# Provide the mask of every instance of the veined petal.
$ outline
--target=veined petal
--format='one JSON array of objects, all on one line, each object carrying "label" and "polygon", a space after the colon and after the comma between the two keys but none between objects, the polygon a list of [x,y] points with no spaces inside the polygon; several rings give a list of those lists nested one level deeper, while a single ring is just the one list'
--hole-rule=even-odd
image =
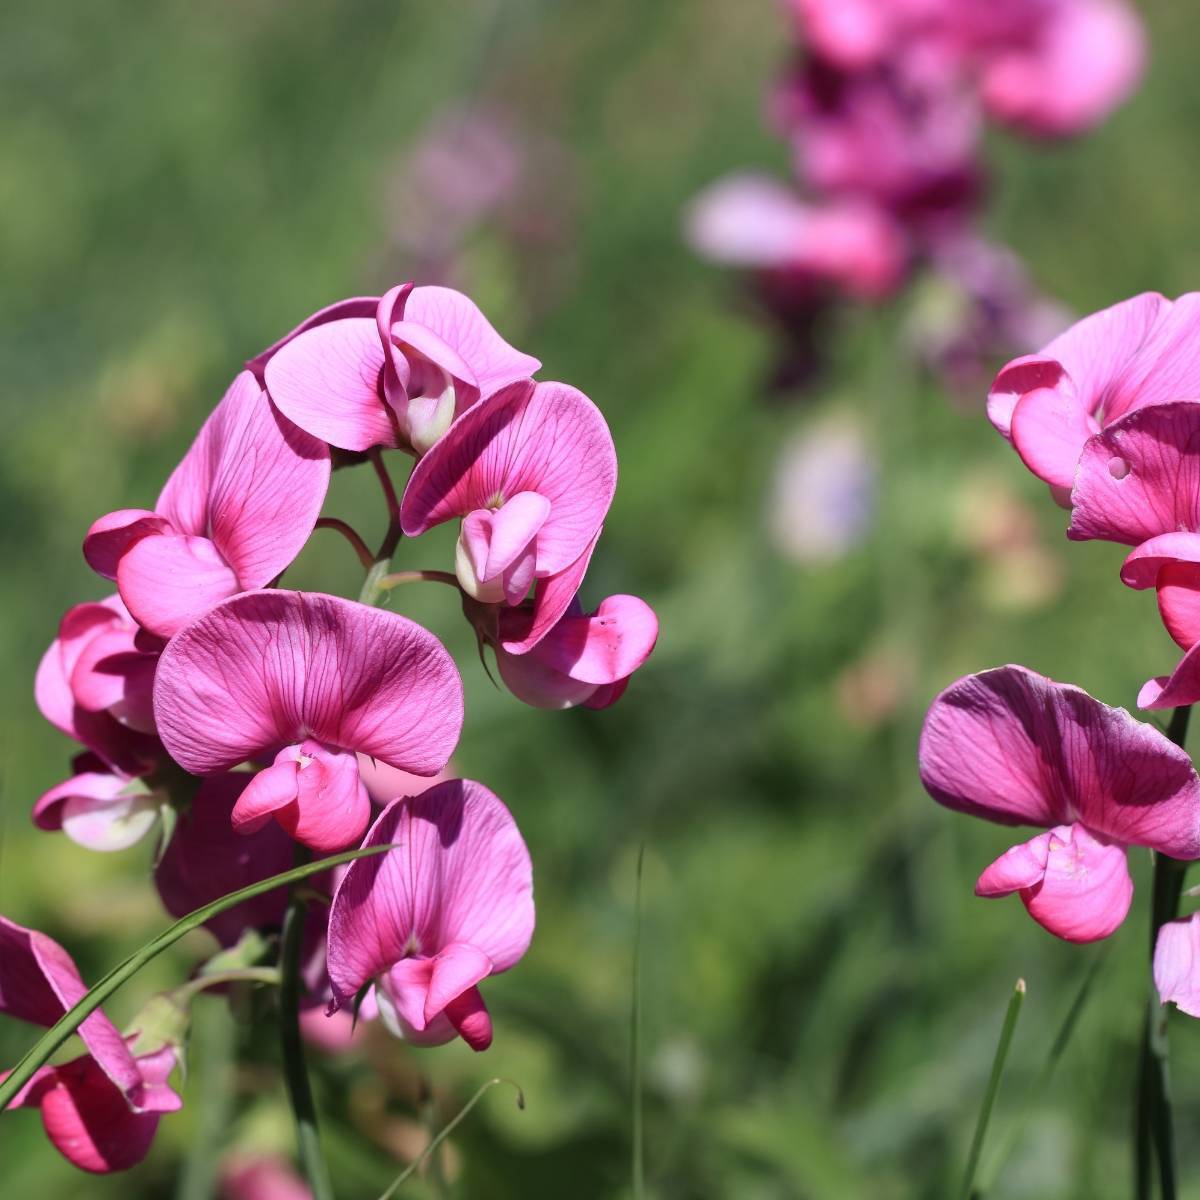
[{"label": "veined petal", "polygon": [[137,509],[125,509],[106,514],[93,523],[85,537],[83,548],[84,557],[93,570],[105,578],[115,581],[121,556],[140,539],[151,534],[173,532],[169,520],[155,512]]},{"label": "veined petal", "polygon": [[240,590],[237,576],[210,540],[199,536],[155,535],[141,540],[124,554],[119,564],[117,580],[123,599],[136,620],[159,637],[170,638],[189,622]]},{"label": "veined petal", "polygon": [[1011,439],[1023,462],[1037,477],[1054,486],[1068,488],[1073,484],[1080,455],[1089,438],[1099,430],[1099,424],[1081,405],[1073,395],[1056,389],[1043,388],[1024,394],[1013,409],[1011,421]]}]

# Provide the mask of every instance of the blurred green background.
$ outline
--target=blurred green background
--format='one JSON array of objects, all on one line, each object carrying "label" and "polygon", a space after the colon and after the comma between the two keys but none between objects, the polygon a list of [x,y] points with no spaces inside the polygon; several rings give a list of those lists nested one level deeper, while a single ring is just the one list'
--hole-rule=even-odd
[{"label": "blurred green background", "polygon": [[[617,1197],[630,1194],[630,1015],[636,854],[645,843],[643,953],[645,1156],[651,1196],[759,1200],[941,1197],[958,1179],[1007,996],[1019,975],[1030,989],[990,1142],[995,1151],[1023,1108],[1033,1114],[992,1195],[1088,1199],[1129,1194],[1130,1101],[1146,980],[1147,862],[1136,860],[1136,910],[1109,947],[1083,1018],[1049,1087],[1025,1096],[1096,950],[1053,941],[1011,902],[974,900],[975,875],[1013,839],[1008,832],[937,809],[915,781],[915,731],[931,694],[966,671],[1015,660],[1124,706],[1175,658],[1150,599],[1118,584],[1119,547],[1065,542],[1065,517],[985,422],[980,388],[954,401],[910,360],[910,302],[840,315],[826,330],[827,371],[797,403],[762,403],[772,338],[740,301],[738,281],[697,261],[680,240],[681,210],[700,187],[733,168],[786,169],[785,151],[762,126],[762,91],[786,49],[781,17],[770,0],[457,3],[62,2],[5,8],[0,41],[0,361],[4,362],[0,462],[0,768],[3,792],[0,911],[60,938],[92,979],[165,923],[148,880],[148,847],[98,857],[28,824],[33,798],[65,774],[69,748],[33,708],[32,673],[66,606],[106,593],[77,550],[89,521],[112,508],[148,505],[241,362],[321,305],[420,273],[448,215],[414,208],[414,152],[441,118],[464,108],[502,116],[522,159],[512,196],[453,240],[453,274],[507,337],[600,404],[617,440],[622,480],[585,595],[644,594],[662,617],[659,649],[614,710],[534,712],[488,684],[455,603],[440,589],[403,588],[392,601],[448,641],[466,677],[469,719],[455,764],[508,801],[533,852],[540,925],[526,961],[488,986],[497,1042],[482,1058],[459,1046],[417,1053],[389,1040],[320,1070],[329,1145],[341,1200],[377,1196],[419,1142],[416,1072],[431,1078],[443,1121],[492,1074],[520,1082],[528,1109],[494,1090],[453,1135],[452,1194],[468,1197]],[[1065,147],[992,137],[989,232],[1021,253],[1041,288],[1081,314],[1147,288],[1175,295],[1200,281],[1197,24],[1188,6],[1157,0],[1145,8],[1154,54],[1143,89],[1101,129]],[[165,1121],[148,1162],[129,1176],[97,1180],[74,1173],[46,1143],[34,1113],[0,1121],[2,1193],[60,1198],[206,1196],[222,1146],[289,1153],[291,1136],[269,1037],[202,1000],[184,1112]],[[778,554],[766,528],[779,445],[829,415],[857,419],[884,465],[877,518],[865,543],[829,565],[800,566]],[[1187,1195],[1200,1197],[1200,1027],[1173,1019],[1174,1082]],[[320,532],[288,579],[295,585],[354,594],[358,566],[338,538]],[[377,535],[383,513],[367,472],[339,472],[327,508]],[[208,951],[200,935],[127,988],[111,1012],[123,1020]],[[445,567],[451,542],[433,536],[402,548],[400,566]],[[0,1064],[16,1061],[31,1032],[2,1022]],[[238,1045],[255,1065],[228,1066]]]}]

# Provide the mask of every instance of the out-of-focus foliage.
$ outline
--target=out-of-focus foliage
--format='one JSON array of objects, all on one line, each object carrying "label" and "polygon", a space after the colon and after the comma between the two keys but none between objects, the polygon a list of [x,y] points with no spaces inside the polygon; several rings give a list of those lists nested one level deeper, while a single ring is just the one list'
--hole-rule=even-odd
[{"label": "out-of-focus foliage", "polygon": [[[912,750],[921,710],[936,689],[963,672],[1014,660],[1131,707],[1139,684],[1175,658],[1149,598],[1120,587],[1117,547],[1065,543],[1065,518],[985,423],[980,394],[954,403],[911,362],[904,311],[843,313],[822,332],[830,363],[799,404],[758,400],[771,348],[729,279],[693,260],[679,238],[680,210],[699,187],[735,165],[783,166],[761,119],[760,96],[783,42],[771,0],[459,3],[63,2],[4,14],[1,156],[0,718],[0,910],[63,940],[91,979],[161,926],[144,847],[109,859],[31,829],[26,812],[38,792],[65,774],[68,746],[35,713],[32,672],[66,605],[105,592],[77,552],[90,519],[117,506],[147,505],[240,362],[321,304],[406,278],[405,162],[440,113],[478,105],[531,144],[516,210],[471,226],[456,257],[457,276],[506,335],[594,398],[613,425],[622,478],[588,592],[638,591],[660,610],[663,634],[655,656],[614,710],[550,714],[528,710],[486,681],[463,623],[440,589],[400,588],[391,602],[448,640],[468,682],[468,723],[456,764],[509,802],[533,853],[540,925],[527,960],[488,989],[498,1036],[485,1057],[454,1047],[420,1053],[386,1040],[322,1071],[330,1153],[344,1200],[375,1196],[420,1143],[418,1072],[431,1079],[445,1118],[493,1073],[517,1079],[529,1098],[524,1113],[496,1090],[454,1135],[451,1169],[470,1198],[627,1195],[631,1108],[629,1058],[634,862],[643,841],[646,1152],[651,1196],[766,1199],[942,1196],[958,1174],[1011,983],[1024,975],[1030,991],[993,1128],[999,1144],[1095,951],[1052,941],[1011,903],[973,900],[975,874],[1012,840],[1002,831],[937,809],[916,784]],[[1143,90],[1105,126],[1073,146],[995,140],[990,231],[1025,256],[1041,289],[1084,313],[1146,288],[1173,294],[1199,286],[1196,24],[1185,5],[1149,4],[1153,58]],[[1129,1105],[1144,984],[1146,863],[1139,862],[1137,909],[1112,946],[1077,1034],[994,1196],[1100,1198],[1127,1194]],[[203,1000],[184,1113],[166,1120],[147,1165],[127,1178],[79,1177],[45,1143],[32,1113],[0,1121],[5,1195],[203,1197],[219,1145],[291,1146],[271,1041],[245,1011],[234,1035]],[[799,428],[837,408],[859,418],[884,464],[878,521],[869,539],[842,561],[799,569],[773,549],[765,514],[778,447]],[[291,576],[303,586],[350,593],[358,566],[335,536],[320,533]],[[1175,1021],[1173,1078],[1183,1132],[1200,1116],[1200,1027]],[[329,509],[376,533],[381,506],[365,472],[338,473]],[[126,989],[117,1018],[186,970],[206,945],[200,938]],[[448,541],[402,548],[399,566],[442,567]],[[1188,1194],[1200,1196],[1200,1149],[1181,1137]],[[29,1031],[0,1025],[0,1064],[18,1057]],[[227,1072],[231,1035],[260,1065]]]}]

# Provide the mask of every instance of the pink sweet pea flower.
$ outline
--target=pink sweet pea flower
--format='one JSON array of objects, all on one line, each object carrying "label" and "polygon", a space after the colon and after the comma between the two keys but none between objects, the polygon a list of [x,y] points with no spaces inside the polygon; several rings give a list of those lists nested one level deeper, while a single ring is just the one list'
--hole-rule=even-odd
[{"label": "pink sweet pea flower", "polygon": [[181,630],[163,652],[155,687],[155,710],[161,738],[174,759],[192,774],[215,775],[250,759],[273,758],[273,764],[256,775],[233,807],[233,826],[254,833],[274,817],[292,837],[321,852],[342,849],[359,841],[370,819],[370,803],[354,757],[358,751],[417,775],[432,776],[444,767],[456,743],[463,720],[462,684],[450,656],[433,636],[406,618],[332,596],[266,589],[233,597]]},{"label": "pink sweet pea flower", "polygon": [[1053,136],[1075,135],[1097,124],[1132,93],[1142,74],[1146,53],[1144,31],[1136,12],[1120,0],[1055,0],[1045,6],[1025,38],[995,51],[983,64],[981,87],[984,102],[991,115],[1034,134]]},{"label": "pink sweet pea flower", "polygon": [[[171,840],[154,869],[154,881],[165,910],[177,919],[229,893],[288,870],[294,863],[294,844],[279,825],[271,821],[255,832],[238,834],[230,824],[235,805],[255,776],[245,771],[211,776],[203,781],[191,805],[178,816]],[[280,889],[241,903],[209,919],[205,925],[223,947],[234,946],[247,929],[277,929],[282,923],[287,901],[286,889]]]},{"label": "pink sweet pea flower", "polygon": [[1200,913],[1194,913],[1190,917],[1165,923],[1158,932],[1153,959],[1153,978],[1162,1004],[1175,1003],[1180,1010],[1194,1017],[1200,1017]]},{"label": "pink sweet pea flower", "polygon": [[616,455],[604,417],[586,396],[565,384],[528,382],[512,385],[464,413],[414,469],[402,499],[401,520],[404,533],[412,538],[449,519],[464,518],[456,556],[457,578],[468,595],[483,603],[518,605],[535,581],[555,575],[575,564],[594,541],[616,490]]},{"label": "pink sweet pea flower", "polygon": [[510,813],[499,799],[477,782],[452,780],[413,798],[395,800],[378,817],[363,845],[396,843],[402,850],[351,862],[336,892],[330,914],[328,963],[333,996],[330,1013],[352,1002],[361,987],[373,981],[381,1017],[393,1033],[419,1045],[444,1044],[458,1034],[475,1050],[485,1050],[492,1041],[492,1023],[477,985],[486,977],[509,969],[525,954],[535,925],[529,854]]},{"label": "pink sweet pea flower", "polygon": [[160,808],[166,801],[166,795],[149,787],[140,779],[110,768],[94,754],[84,753],[73,760],[74,775],[45,792],[34,805],[31,819],[38,828],[48,831],[61,831],[77,844],[96,851],[119,851],[134,845],[150,832],[157,822]]},{"label": "pink sweet pea flower", "polygon": [[372,314],[363,314],[361,300],[349,301],[318,314],[261,357],[267,390],[282,413],[314,436],[343,450],[360,451],[379,446],[426,452],[458,416],[483,398],[516,381],[530,377],[542,364],[505,343],[470,299],[450,288],[404,285],[393,288],[378,300]]},{"label": "pink sweet pea flower", "polygon": [[[84,1019],[78,1030],[88,1053],[70,1062],[41,1068],[10,1103],[10,1107],[40,1107],[46,1132],[57,1149],[78,1168],[97,1173],[127,1169],[144,1159],[162,1113],[179,1109],[180,1099],[166,1083],[176,1061],[170,1048],[135,1057],[125,1039],[100,1010]],[[88,990],[68,953],[49,937],[0,917],[0,1012],[43,1027],[50,1027]]]},{"label": "pink sweet pea flower", "polygon": [[57,637],[40,660],[35,681],[35,698],[42,715],[59,729],[103,759],[109,765],[132,776],[161,758],[161,747],[154,735],[152,689],[160,642],[141,633],[119,598],[115,596],[103,600],[76,605],[63,616]]},{"label": "pink sweet pea flower", "polygon": [[988,397],[988,416],[999,432],[1011,441],[1028,468],[1062,495],[1073,486],[1080,457],[1089,439],[1130,412],[1170,401],[1200,398],[1200,294],[1191,292],[1172,302],[1155,293],[1146,293],[1084,318],[1051,342],[1039,353],[1014,359],[999,372]]},{"label": "pink sweet pea flower", "polygon": [[100,518],[90,529],[83,546],[86,559],[99,574],[116,581],[122,598],[135,619],[150,632],[166,639],[223,598],[270,583],[296,558],[314,528],[328,487],[330,468],[329,448],[280,415],[249,370],[239,374],[164,487],[154,511],[124,510]]},{"label": "pink sweet pea flower", "polygon": [[698,253],[715,262],[757,271],[782,272],[816,284],[827,283],[861,299],[878,299],[892,293],[902,280],[907,264],[907,248],[902,230],[886,212],[871,204],[854,200],[817,204],[804,202],[792,190],[767,177],[746,174],[728,178],[711,185],[693,201],[687,220],[688,239]]},{"label": "pink sweet pea flower", "polygon": [[1044,826],[1048,831],[1007,851],[980,875],[975,894],[992,897],[1018,892],[1028,911],[1045,929],[1069,941],[1086,942],[1109,936],[1124,920],[1133,892],[1124,848],[1139,844],[1183,860],[1200,857],[1200,783],[1187,754],[1155,729],[1097,701],[1078,688],[1053,682],[1021,667],[1009,666],[962,678],[936,697],[928,712],[920,740],[919,761],[922,782],[932,797],[945,806],[1003,824]]},{"label": "pink sweet pea flower", "polygon": [[312,1192],[285,1159],[264,1153],[230,1155],[223,1163],[220,1171],[219,1192],[220,1200],[312,1200]]}]

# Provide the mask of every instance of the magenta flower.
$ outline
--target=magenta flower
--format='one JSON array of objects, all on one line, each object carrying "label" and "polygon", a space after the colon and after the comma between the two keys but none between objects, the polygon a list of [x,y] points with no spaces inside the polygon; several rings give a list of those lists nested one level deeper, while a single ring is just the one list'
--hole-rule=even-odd
[{"label": "magenta flower", "polygon": [[256,1153],[231,1155],[222,1162],[219,1178],[219,1200],[312,1200],[312,1191],[285,1159],[272,1154]]},{"label": "magenta flower", "polygon": [[31,819],[38,828],[48,831],[61,831],[77,844],[96,851],[119,851],[134,845],[150,832],[157,821],[160,809],[167,799],[164,793],[148,787],[144,781],[111,768],[97,756],[89,752],[76,756],[72,763],[75,774],[45,792],[34,805]]},{"label": "magenta flower", "polygon": [[[238,834],[230,824],[235,805],[254,777],[245,771],[211,776],[203,781],[191,805],[178,815],[172,838],[154,869],[154,882],[167,913],[177,918],[230,893],[287,870],[294,862],[294,844],[279,825],[271,821],[255,832]],[[234,946],[247,929],[275,929],[281,925],[287,901],[286,888],[244,902],[209,919],[205,925],[223,946]]]},{"label": "magenta flower", "polygon": [[249,370],[239,374],[164,487],[154,511],[120,510],[95,521],[84,542],[84,556],[98,573],[117,582],[121,597],[136,620],[152,633],[167,638],[225,597],[269,584],[291,564],[311,534],[325,498],[331,469],[328,448],[281,417]]},{"label": "magenta flower", "polygon": [[1194,1017],[1200,1017],[1200,913],[1194,913],[1188,918],[1168,922],[1159,929],[1153,959],[1153,978],[1162,1004],[1175,1003],[1180,1010]]},{"label": "magenta flower", "polygon": [[112,766],[130,775],[139,773],[161,756],[161,747],[154,735],[152,692],[160,642],[141,633],[118,597],[73,606],[63,617],[57,637],[40,660],[35,682],[35,699],[44,718]]},{"label": "magenta flower", "polygon": [[1043,826],[1047,831],[1007,851],[980,875],[975,894],[990,897],[1018,893],[1030,913],[1045,929],[1069,941],[1086,942],[1109,936],[1124,920],[1133,892],[1124,848],[1139,844],[1181,859],[1200,858],[1200,782],[1186,753],[1155,729],[1097,701],[1078,688],[1053,682],[1021,667],[1009,666],[962,678],[936,697],[928,712],[920,740],[919,763],[923,785],[939,804],[1002,824]]},{"label": "magenta flower", "polygon": [[1058,0],[1032,8],[1036,15],[1024,35],[996,48],[982,64],[981,90],[985,107],[998,119],[1037,135],[1060,136],[1080,133],[1100,122],[1130,95],[1139,82],[1145,63],[1145,35],[1136,12],[1120,0]]},{"label": "magenta flower", "polygon": [[443,783],[420,796],[391,802],[374,824],[363,845],[394,843],[403,849],[351,862],[336,892],[330,914],[328,963],[333,996],[330,1013],[352,1002],[359,990],[373,981],[380,1014],[392,1033],[420,1045],[442,1044],[459,1035],[475,1050],[485,1050],[492,1041],[492,1024],[478,986],[485,977],[508,970],[525,954],[535,926],[530,859],[519,831],[504,804],[483,786],[467,780]]},{"label": "magenta flower", "polygon": [[1073,486],[1080,457],[1090,438],[1131,412],[1169,401],[1200,398],[1200,293],[1190,293],[1172,302],[1155,293],[1145,293],[1082,319],[1036,354],[1014,359],[1000,371],[989,394],[988,414],[994,426],[1011,442],[1029,469],[1063,495]]},{"label": "magenta flower", "polygon": [[281,412],[309,433],[342,450],[363,451],[375,446],[408,448],[423,454],[447,430],[454,418],[483,398],[518,380],[532,376],[541,362],[521,353],[502,339],[470,299],[449,288],[404,285],[390,289],[367,314],[362,300],[346,301],[315,316],[259,358],[268,391]]},{"label": "magenta flower", "polygon": [[878,299],[893,292],[905,275],[908,254],[904,233],[885,211],[864,201],[805,202],[789,188],[769,178],[746,174],[730,177],[711,185],[693,201],[687,223],[688,239],[697,252],[714,262],[761,272],[782,273],[813,285],[827,284],[861,299]]},{"label": "magenta flower", "polygon": [[328,595],[268,590],[233,597],[180,631],[162,654],[155,689],[155,710],[161,738],[174,759],[194,775],[218,774],[250,759],[272,758],[273,764],[256,775],[232,809],[234,828],[253,833],[274,817],[292,837],[319,851],[339,850],[360,840],[370,818],[370,803],[357,768],[356,751],[418,775],[432,776],[444,767],[455,745],[464,719],[461,683],[450,656],[433,636],[406,618]]},{"label": "magenta flower", "polygon": [[435,447],[415,467],[401,502],[402,531],[412,538],[454,517],[464,519],[456,557],[457,576],[466,593],[482,603],[515,605],[525,597],[534,581],[558,574],[579,560],[597,535],[613,497],[616,480],[616,454],[604,417],[586,396],[565,384],[526,382],[512,385],[463,414]]},{"label": "magenta flower", "polygon": [[[88,1053],[62,1065],[41,1067],[10,1103],[10,1107],[39,1107],[50,1142],[76,1167],[98,1173],[128,1169],[145,1158],[162,1113],[177,1110],[181,1102],[167,1082],[176,1060],[170,1048],[135,1057],[125,1039],[101,1011],[90,1013],[78,1029]],[[88,990],[68,953],[48,936],[0,917],[0,1012],[43,1027],[52,1026]]]}]

